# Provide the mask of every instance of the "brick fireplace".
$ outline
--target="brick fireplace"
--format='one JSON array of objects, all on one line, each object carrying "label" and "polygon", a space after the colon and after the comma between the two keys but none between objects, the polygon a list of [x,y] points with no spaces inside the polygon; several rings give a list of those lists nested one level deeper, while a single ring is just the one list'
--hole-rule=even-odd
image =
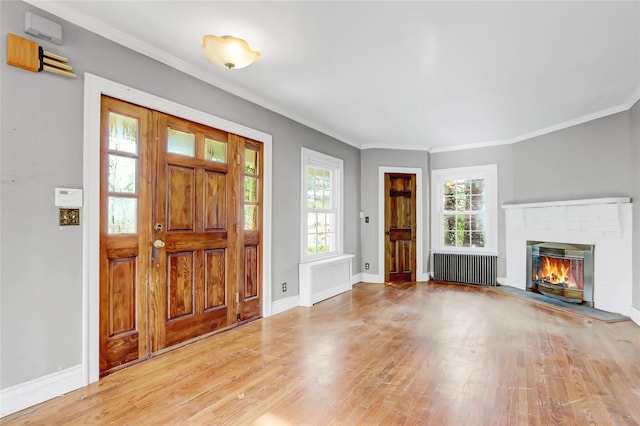
[{"label": "brick fireplace", "polygon": [[[537,291],[572,302],[584,303],[605,311],[629,315],[631,310],[632,286],[632,205],[629,197],[606,198],[503,205],[505,217],[507,275],[503,283],[512,287]],[[587,272],[588,277],[582,276],[585,264],[591,269],[590,262],[593,270]],[[552,266],[559,269],[554,272],[542,272]],[[581,280],[580,285],[574,284],[575,280]]]}]

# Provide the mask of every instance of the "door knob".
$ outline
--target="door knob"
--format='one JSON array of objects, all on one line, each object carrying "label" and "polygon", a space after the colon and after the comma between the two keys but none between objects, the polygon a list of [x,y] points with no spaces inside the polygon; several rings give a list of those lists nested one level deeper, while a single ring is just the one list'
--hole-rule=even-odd
[{"label": "door knob", "polygon": [[156,248],[161,248],[165,247],[165,242],[159,239],[154,241],[153,246]]}]

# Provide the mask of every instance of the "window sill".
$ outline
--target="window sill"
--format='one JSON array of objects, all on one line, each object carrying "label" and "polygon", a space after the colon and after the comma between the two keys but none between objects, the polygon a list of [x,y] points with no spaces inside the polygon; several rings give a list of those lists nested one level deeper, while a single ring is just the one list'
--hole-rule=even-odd
[{"label": "window sill", "polygon": [[496,251],[485,249],[472,250],[465,248],[459,250],[453,249],[439,248],[437,249],[432,249],[431,254],[452,254],[475,255],[482,255],[495,256],[499,256],[499,253]]},{"label": "window sill", "polygon": [[353,258],[356,256],[352,254],[337,254],[335,255],[331,255],[324,257],[306,259],[300,262],[302,264],[311,264],[318,265],[330,263]]}]

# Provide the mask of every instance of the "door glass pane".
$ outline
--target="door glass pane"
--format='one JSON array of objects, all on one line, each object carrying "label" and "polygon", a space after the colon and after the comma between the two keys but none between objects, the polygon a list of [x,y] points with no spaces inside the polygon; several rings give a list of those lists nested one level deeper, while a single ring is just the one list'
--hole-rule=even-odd
[{"label": "door glass pane", "polygon": [[138,149],[137,141],[138,137],[138,120],[134,118],[114,113],[109,113],[109,149],[124,152],[133,153],[137,153]]},{"label": "door glass pane", "polygon": [[258,178],[245,176],[244,179],[244,201],[254,202],[258,201],[257,200],[257,196]]},{"label": "door glass pane", "polygon": [[137,233],[137,199],[131,198],[109,197],[108,202],[108,234],[114,234]]},{"label": "door glass pane", "polygon": [[258,174],[257,165],[257,151],[252,150],[246,147],[245,152],[245,173],[250,174]]},{"label": "door glass pane", "polygon": [[137,160],[133,158],[119,156],[117,155],[109,155],[108,168],[108,192],[129,193],[136,193],[136,174]]},{"label": "door glass pane", "polygon": [[205,159],[217,162],[226,162],[226,149],[227,147],[225,142],[221,142],[213,139],[205,138]]},{"label": "door glass pane", "polygon": [[257,205],[244,205],[244,230],[253,230],[257,229]]},{"label": "door glass pane", "polygon": [[168,152],[193,157],[195,157],[195,134],[185,132],[170,128],[168,128],[168,145],[167,150]]}]

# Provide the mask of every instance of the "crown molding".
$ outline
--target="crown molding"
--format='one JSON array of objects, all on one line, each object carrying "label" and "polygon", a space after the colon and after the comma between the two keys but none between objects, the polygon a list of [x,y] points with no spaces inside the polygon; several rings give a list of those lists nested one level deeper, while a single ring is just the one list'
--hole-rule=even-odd
[{"label": "crown molding", "polygon": [[36,0],[22,0],[26,3],[41,9],[132,50],[149,57],[222,90],[274,112],[360,150],[373,149],[409,150],[435,153],[483,148],[517,143],[631,109],[640,99],[640,86],[636,87],[624,102],[618,105],[511,138],[452,146],[431,148],[426,146],[383,144],[379,143],[369,144],[358,143],[321,125],[304,118],[293,112],[275,103],[256,95],[250,91],[231,83],[217,80],[205,70],[195,66],[147,43],[126,34],[96,19],[81,13],[58,1]]},{"label": "crown molding", "polygon": [[256,95],[250,91],[228,82],[215,79],[209,72],[193,65],[139,39],[124,33],[94,18],[78,12],[70,7],[57,1],[33,0],[24,0],[26,3],[45,11],[134,51],[144,55],[229,93],[267,109],[356,148],[361,149],[361,144],[355,142],[312,121],[306,119],[281,106]]},{"label": "crown molding", "polygon": [[640,86],[631,92],[631,94],[626,101],[618,105],[608,108],[570,120],[550,126],[512,138],[508,139],[461,145],[449,147],[439,147],[431,149],[430,152],[434,153],[454,151],[490,147],[517,143],[530,139],[589,122],[631,109],[640,98]]},{"label": "crown molding", "polygon": [[385,144],[378,144],[375,143],[371,144],[363,144],[360,148],[361,150],[374,149],[381,149],[402,150],[421,151],[430,152],[430,148],[426,146],[407,145]]}]

